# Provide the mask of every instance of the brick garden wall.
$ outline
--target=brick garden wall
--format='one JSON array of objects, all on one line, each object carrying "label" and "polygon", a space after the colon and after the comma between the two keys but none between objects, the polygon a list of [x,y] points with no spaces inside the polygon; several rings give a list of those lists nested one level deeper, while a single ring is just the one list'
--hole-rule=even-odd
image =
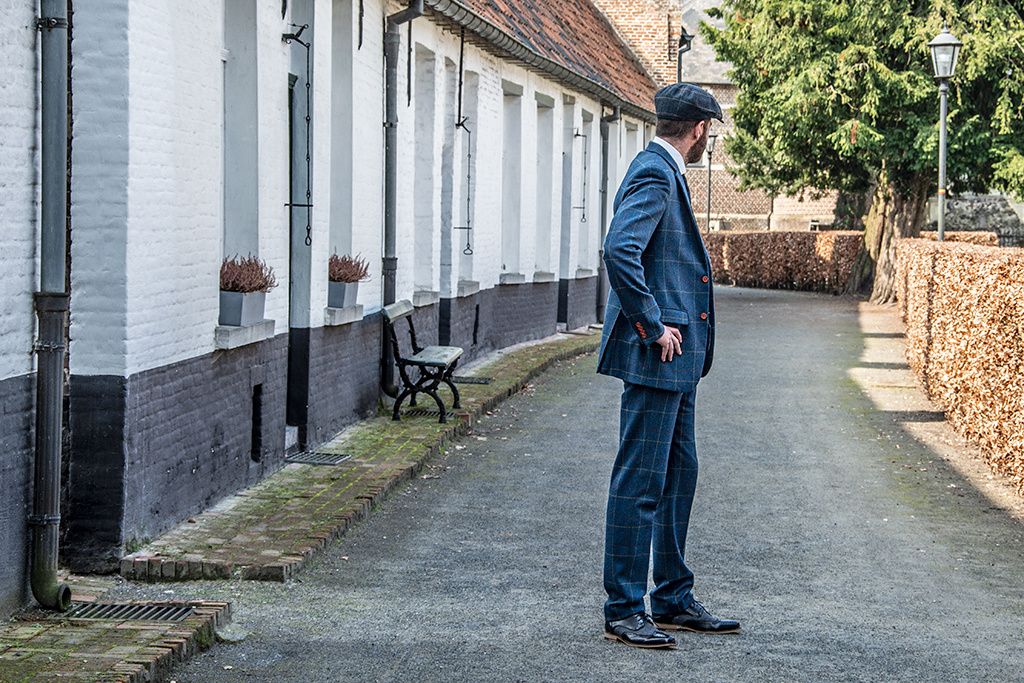
[{"label": "brick garden wall", "polygon": [[930,397],[944,407],[948,419],[961,435],[980,444],[993,471],[1012,477],[1020,493],[1024,491],[1024,361],[1024,254],[1020,250],[953,242],[905,239],[897,245],[897,292],[900,310],[907,325],[908,362],[923,382]]}]

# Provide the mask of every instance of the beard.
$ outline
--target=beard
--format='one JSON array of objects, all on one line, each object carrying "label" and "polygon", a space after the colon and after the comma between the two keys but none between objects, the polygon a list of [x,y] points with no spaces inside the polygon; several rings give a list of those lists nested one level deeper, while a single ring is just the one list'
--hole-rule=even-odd
[{"label": "beard", "polygon": [[706,124],[701,140],[690,148],[684,157],[684,161],[688,164],[694,164],[700,161],[706,148],[710,126]]}]

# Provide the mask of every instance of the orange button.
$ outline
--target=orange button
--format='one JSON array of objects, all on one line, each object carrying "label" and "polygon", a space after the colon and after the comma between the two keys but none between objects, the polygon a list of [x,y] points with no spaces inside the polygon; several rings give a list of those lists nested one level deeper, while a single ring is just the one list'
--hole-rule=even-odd
[{"label": "orange button", "polygon": [[708,318],[708,314],[706,313],[701,313],[700,316],[702,320],[706,320]]},{"label": "orange button", "polygon": [[705,283],[709,282],[709,280],[708,276],[703,276],[701,280]]}]

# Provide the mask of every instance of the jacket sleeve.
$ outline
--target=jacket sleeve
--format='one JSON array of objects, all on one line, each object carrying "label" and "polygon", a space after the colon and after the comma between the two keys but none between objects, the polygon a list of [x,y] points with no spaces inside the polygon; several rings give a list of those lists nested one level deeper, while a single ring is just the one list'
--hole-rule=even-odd
[{"label": "jacket sleeve", "polygon": [[642,257],[668,205],[672,178],[655,165],[640,167],[622,190],[604,245],[604,259],[610,283],[620,302],[622,311],[631,329],[643,343],[650,345],[657,341],[664,333],[660,309],[646,281]]}]

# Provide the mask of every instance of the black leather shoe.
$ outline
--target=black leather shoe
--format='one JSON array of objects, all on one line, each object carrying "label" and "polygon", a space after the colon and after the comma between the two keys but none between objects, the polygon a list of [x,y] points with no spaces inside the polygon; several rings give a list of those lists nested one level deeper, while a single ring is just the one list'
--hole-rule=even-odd
[{"label": "black leather shoe", "polygon": [[656,628],[668,630],[683,630],[701,633],[733,633],[739,631],[740,625],[739,621],[721,619],[714,617],[699,603],[694,601],[688,609],[677,614],[653,617]]},{"label": "black leather shoe", "polygon": [[605,638],[620,641],[630,646],[648,648],[667,648],[675,646],[675,638],[655,628],[650,616],[642,612],[623,619],[605,623]]}]

